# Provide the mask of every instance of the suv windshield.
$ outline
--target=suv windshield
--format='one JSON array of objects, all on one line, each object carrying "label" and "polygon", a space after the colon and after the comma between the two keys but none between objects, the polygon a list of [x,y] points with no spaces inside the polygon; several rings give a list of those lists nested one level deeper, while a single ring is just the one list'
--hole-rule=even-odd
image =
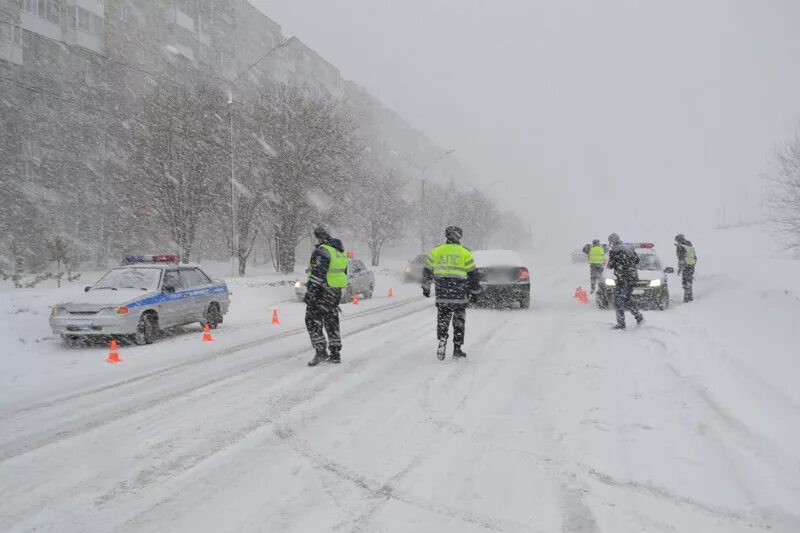
[{"label": "suv windshield", "polygon": [[639,256],[640,262],[638,266],[638,270],[661,270],[661,264],[659,259],[657,255],[651,253],[643,254],[640,253]]},{"label": "suv windshield", "polygon": [[91,290],[109,289],[116,290],[126,288],[132,288],[150,291],[157,290],[162,270],[153,268],[119,268],[110,271],[93,286]]}]

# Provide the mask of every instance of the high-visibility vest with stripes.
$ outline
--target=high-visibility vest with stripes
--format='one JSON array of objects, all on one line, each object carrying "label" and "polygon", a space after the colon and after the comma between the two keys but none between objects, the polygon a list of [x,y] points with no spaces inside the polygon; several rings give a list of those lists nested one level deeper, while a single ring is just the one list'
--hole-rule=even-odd
[{"label": "high-visibility vest with stripes", "polygon": [[601,265],[605,263],[605,249],[601,246],[594,246],[590,249],[589,256],[589,264]]},{"label": "high-visibility vest with stripes", "polygon": [[432,250],[428,258],[427,265],[432,271],[435,277],[440,278],[466,279],[469,272],[475,269],[475,263],[471,252],[466,248],[458,244],[448,244],[438,246]]},{"label": "high-visibility vest with stripes", "polygon": [[695,265],[697,261],[696,253],[693,247],[685,244],[681,244],[685,252],[684,261],[686,265]]},{"label": "high-visibility vest with stripes", "polygon": [[[344,252],[340,252],[331,246],[323,244],[321,247],[328,251],[330,258],[326,279],[327,285],[333,288],[345,288],[348,284],[347,272],[348,260],[347,256]],[[307,271],[309,278],[311,275],[311,268],[310,265]]]}]

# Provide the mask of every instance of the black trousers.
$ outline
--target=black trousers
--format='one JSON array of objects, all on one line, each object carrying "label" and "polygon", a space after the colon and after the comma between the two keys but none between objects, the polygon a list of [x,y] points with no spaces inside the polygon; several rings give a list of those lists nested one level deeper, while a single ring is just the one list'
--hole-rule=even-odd
[{"label": "black trousers", "polygon": [[590,264],[590,286],[592,293],[595,289],[597,284],[601,277],[604,270],[604,265],[600,264]]},{"label": "black trousers", "polygon": [[[340,352],[342,345],[340,331],[340,324],[338,312],[338,307],[327,307],[308,305],[306,312],[305,321],[312,345],[316,351],[323,351],[329,346],[332,352]],[[327,340],[324,334],[327,333]]]},{"label": "black trousers", "polygon": [[454,334],[453,339],[454,345],[463,345],[465,336],[466,308],[466,304],[445,304],[437,303],[438,314],[437,319],[437,336],[439,340],[447,340],[449,336],[449,329],[452,320]]},{"label": "black trousers", "polygon": [[695,265],[685,265],[682,269],[682,284],[684,291],[684,301],[693,301],[693,282],[695,270]]},{"label": "black trousers", "polygon": [[642,316],[632,296],[634,286],[634,282],[622,282],[618,281],[614,293],[614,300],[617,322],[618,325],[625,326],[625,316],[624,314],[626,310],[630,311],[638,321]]}]

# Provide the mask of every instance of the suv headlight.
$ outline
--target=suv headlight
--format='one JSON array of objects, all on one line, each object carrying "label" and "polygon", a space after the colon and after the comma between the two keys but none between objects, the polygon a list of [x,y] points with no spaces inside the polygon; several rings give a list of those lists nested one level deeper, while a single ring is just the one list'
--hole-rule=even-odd
[{"label": "suv headlight", "polygon": [[614,286],[616,285],[615,280],[608,278],[604,282],[606,286]]},{"label": "suv headlight", "polygon": [[649,286],[652,287],[660,287],[662,284],[662,280],[660,279],[657,279],[650,281]]},{"label": "suv headlight", "polygon": [[51,316],[61,316],[65,314],[67,314],[67,312],[66,308],[57,306],[52,308],[51,312]]}]

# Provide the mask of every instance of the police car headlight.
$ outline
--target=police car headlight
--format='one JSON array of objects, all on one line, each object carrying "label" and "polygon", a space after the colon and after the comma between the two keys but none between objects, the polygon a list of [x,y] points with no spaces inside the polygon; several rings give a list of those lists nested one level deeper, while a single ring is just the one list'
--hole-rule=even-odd
[{"label": "police car headlight", "polygon": [[662,280],[660,279],[657,279],[650,281],[649,286],[652,287],[660,287],[662,284]]},{"label": "police car headlight", "polygon": [[614,286],[616,285],[615,280],[609,278],[604,280],[606,281],[604,282],[606,286]]},{"label": "police car headlight", "polygon": [[98,313],[98,315],[109,316],[120,314],[119,311],[120,307],[116,306],[115,307],[111,307],[101,308]]},{"label": "police car headlight", "polygon": [[66,308],[62,307],[53,307],[51,311],[51,316],[61,316],[67,314],[67,312]]},{"label": "police car headlight", "polygon": [[296,281],[296,283],[294,285],[295,288],[297,289],[301,288],[302,285],[300,281]]}]

